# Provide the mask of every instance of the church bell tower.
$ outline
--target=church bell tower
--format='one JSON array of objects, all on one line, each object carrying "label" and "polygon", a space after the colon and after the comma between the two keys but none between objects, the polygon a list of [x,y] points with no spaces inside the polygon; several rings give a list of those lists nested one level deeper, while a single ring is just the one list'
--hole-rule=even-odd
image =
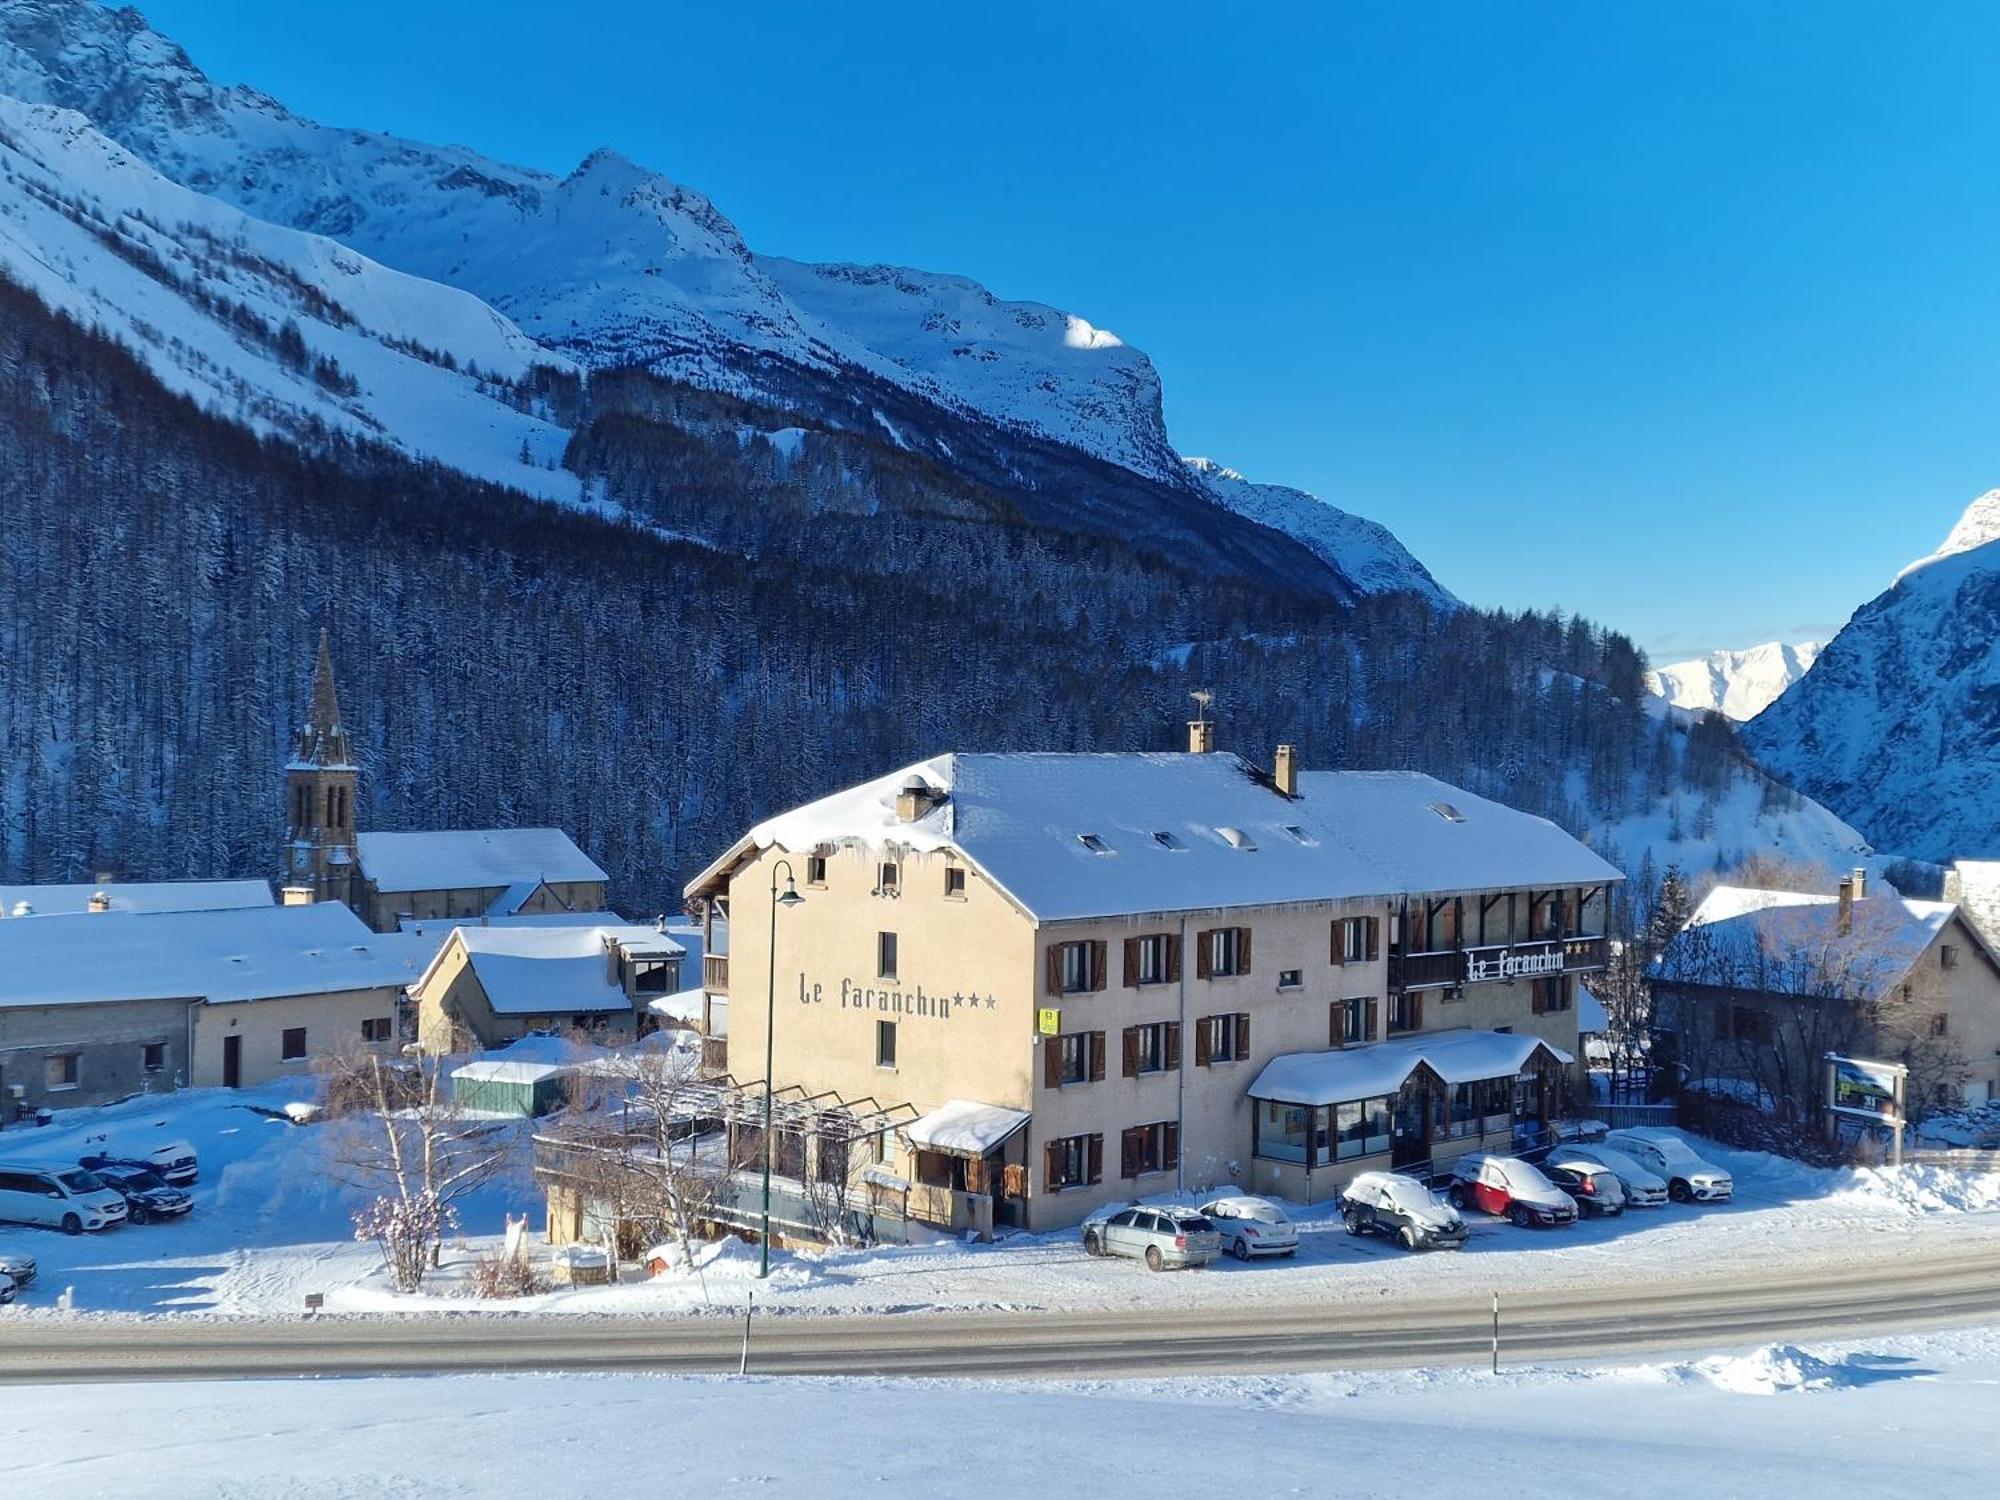
[{"label": "church bell tower", "polygon": [[301,730],[296,753],[286,766],[287,830],[280,881],[288,902],[301,900],[353,902],[356,861],[354,797],[358,775],[340,713],[334,685],[328,635],[321,630],[308,718]]}]

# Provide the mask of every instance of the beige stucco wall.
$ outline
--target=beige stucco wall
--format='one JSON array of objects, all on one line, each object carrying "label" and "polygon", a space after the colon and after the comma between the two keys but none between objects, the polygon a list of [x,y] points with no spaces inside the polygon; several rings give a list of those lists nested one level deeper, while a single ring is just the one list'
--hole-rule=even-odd
[{"label": "beige stucco wall", "polygon": [[[2000,1099],[2000,976],[1978,947],[1978,942],[1961,917],[1954,916],[1918,961],[1912,976],[1921,993],[1937,993],[1947,1008],[1949,1035],[1963,1057],[1968,1074],[1960,1090],[1965,1103],[1974,1105]],[[1942,967],[1942,950],[1947,944],[1957,949],[1957,965],[1948,971]]]},{"label": "beige stucco wall", "polygon": [[[533,1031],[566,1030],[577,1018],[569,1011],[534,1015],[496,1015],[459,938],[455,934],[414,990],[418,1043],[426,1052],[445,1053],[455,1050],[454,1018],[464,1026],[479,1047],[503,1046]],[[631,1041],[636,1034],[637,1011],[605,1015],[601,1040],[610,1045]]]},{"label": "beige stucco wall", "polygon": [[[310,1073],[315,1057],[369,1050],[390,1053],[396,1049],[395,1026],[398,990],[392,986],[371,989],[217,1004],[204,1004],[196,1010],[191,1084],[198,1087],[222,1085],[224,1038],[241,1035],[241,1083],[247,1087],[280,1077]],[[301,1026],[307,1029],[305,1060],[288,1061],[282,1057],[284,1030]],[[389,1021],[391,1040],[377,1045],[363,1042],[362,1022],[371,1018]]]}]

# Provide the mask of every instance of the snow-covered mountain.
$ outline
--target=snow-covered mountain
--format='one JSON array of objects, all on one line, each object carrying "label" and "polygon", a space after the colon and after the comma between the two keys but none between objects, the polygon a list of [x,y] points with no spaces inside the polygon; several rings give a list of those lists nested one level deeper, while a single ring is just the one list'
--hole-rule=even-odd
[{"label": "snow-covered mountain", "polygon": [[1992,790],[2000,778],[2000,495],[1999,490],[1977,498],[1937,551],[1904,569],[1890,588],[1858,610],[1799,683],[1744,729],[1745,741],[1769,770],[1838,811],[1885,850],[1934,861],[2000,855],[2000,801]]},{"label": "snow-covered mountain", "polygon": [[1747,721],[1757,716],[1809,670],[1822,648],[1821,644],[1771,642],[1741,650],[1721,650],[1649,671],[1645,680],[1648,691],[1683,709],[1717,711],[1734,720]]},{"label": "snow-covered mountain", "polygon": [[1188,469],[1217,501],[1238,515],[1299,539],[1317,555],[1340,570],[1363,593],[1408,592],[1418,594],[1443,609],[1460,605],[1384,525],[1339,509],[1307,491],[1280,485],[1257,483],[1204,457],[1186,458]]}]

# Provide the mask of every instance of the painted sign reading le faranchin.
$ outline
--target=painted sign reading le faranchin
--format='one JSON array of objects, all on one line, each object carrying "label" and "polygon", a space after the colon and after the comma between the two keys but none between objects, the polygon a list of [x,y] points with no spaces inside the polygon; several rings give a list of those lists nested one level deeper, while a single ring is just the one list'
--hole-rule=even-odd
[{"label": "painted sign reading le faranchin", "polygon": [[[955,991],[949,994],[932,994],[920,985],[912,989],[863,987],[848,979],[841,979],[836,999],[841,1009],[889,1014],[950,1019],[961,1011],[997,1009],[996,995]],[[825,1004],[830,997],[823,983],[809,981],[802,972],[799,976],[799,1002],[803,1005]]]}]

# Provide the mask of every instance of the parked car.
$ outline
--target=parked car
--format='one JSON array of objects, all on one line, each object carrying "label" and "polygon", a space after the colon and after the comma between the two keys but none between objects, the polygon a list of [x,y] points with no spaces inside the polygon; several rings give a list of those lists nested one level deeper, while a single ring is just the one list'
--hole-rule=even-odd
[{"label": "parked car", "polygon": [[127,1206],[129,1223],[137,1224],[183,1217],[193,1208],[193,1197],[184,1190],[170,1186],[149,1164],[133,1161],[105,1161],[93,1169],[93,1175],[124,1199]]},{"label": "parked car", "polygon": [[1563,1157],[1601,1165],[1615,1174],[1622,1189],[1627,1207],[1664,1207],[1669,1198],[1667,1181],[1626,1154],[1611,1147],[1600,1145],[1580,1145],[1563,1147]]},{"label": "parked car", "polygon": [[69,1235],[111,1227],[124,1223],[128,1211],[122,1196],[104,1186],[90,1171],[77,1167],[23,1163],[0,1164],[0,1220],[60,1228]]},{"label": "parked car", "polygon": [[1084,1223],[1083,1242],[1087,1254],[1140,1258],[1153,1270],[1207,1265],[1220,1254],[1221,1236],[1209,1220],[1194,1210],[1177,1206],[1132,1206]]},{"label": "parked car", "polygon": [[0,1251],[0,1275],[5,1275],[13,1281],[18,1289],[26,1287],[35,1277],[37,1270],[36,1262],[32,1258],[16,1252]]},{"label": "parked car", "polygon": [[198,1179],[199,1166],[194,1146],[183,1140],[118,1139],[95,1137],[91,1149],[80,1158],[80,1164],[93,1170],[101,1163],[120,1161],[137,1161],[150,1166],[171,1187],[187,1187]]},{"label": "parked car", "polygon": [[18,1293],[18,1287],[11,1277],[4,1273],[0,1273],[0,1306],[4,1306],[14,1301]]},{"label": "parked car", "polygon": [[1582,1216],[1613,1217],[1622,1213],[1625,1206],[1623,1191],[1615,1174],[1602,1165],[1577,1158],[1552,1154],[1541,1168],[1543,1174],[1574,1201]]},{"label": "parked car", "polygon": [[1209,1220],[1220,1236],[1222,1250],[1242,1262],[1257,1256],[1295,1256],[1299,1244],[1296,1226],[1277,1205],[1264,1198],[1252,1196],[1236,1196],[1215,1200],[1202,1206],[1198,1212]]},{"label": "parked car", "polygon": [[1675,1202],[1722,1202],[1733,1198],[1733,1181],[1728,1173],[1705,1160],[1675,1131],[1653,1127],[1637,1127],[1609,1132],[1603,1144],[1628,1155],[1666,1181],[1670,1195]]},{"label": "parked car", "polygon": [[1461,1213],[1415,1179],[1390,1172],[1364,1172],[1353,1178],[1337,1201],[1348,1234],[1376,1233],[1393,1239],[1405,1249],[1463,1249],[1468,1233]]},{"label": "parked car", "polygon": [[1474,1152],[1457,1160],[1448,1192],[1451,1203],[1462,1211],[1472,1208],[1509,1219],[1518,1227],[1570,1225],[1578,1215],[1574,1201],[1531,1164],[1521,1159]]}]

